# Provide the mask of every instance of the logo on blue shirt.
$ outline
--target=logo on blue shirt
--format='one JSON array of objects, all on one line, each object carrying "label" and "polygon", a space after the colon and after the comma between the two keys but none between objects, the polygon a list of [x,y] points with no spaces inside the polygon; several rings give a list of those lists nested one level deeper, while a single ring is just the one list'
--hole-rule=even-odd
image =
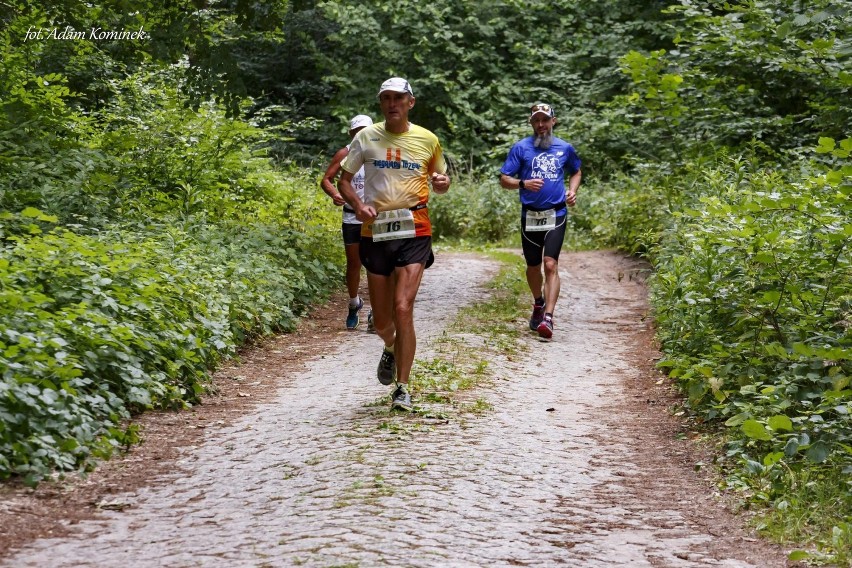
[{"label": "logo on blue shirt", "polygon": [[541,153],[534,158],[532,162],[532,178],[555,180],[558,178],[559,172],[558,160],[556,156],[551,155],[547,153]]}]

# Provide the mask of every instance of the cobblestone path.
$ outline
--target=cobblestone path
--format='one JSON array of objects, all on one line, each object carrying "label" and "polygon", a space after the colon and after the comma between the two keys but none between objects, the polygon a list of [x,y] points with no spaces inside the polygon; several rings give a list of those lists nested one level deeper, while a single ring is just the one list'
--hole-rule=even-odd
[{"label": "cobblestone path", "polygon": [[[637,567],[648,566],[783,566],[774,558],[755,561],[748,545],[720,549],[715,535],[689,521],[683,507],[718,507],[703,497],[692,503],[666,502],[667,456],[656,456],[657,471],[633,463],[637,455],[619,428],[632,419],[617,406],[626,396],[623,378],[635,372],[625,358],[634,334],[646,329],[644,287],[623,275],[632,265],[613,253],[592,258],[581,253],[563,257],[564,274],[553,342],[543,344],[530,334],[520,361],[491,360],[496,379],[475,393],[493,405],[491,411],[432,419],[387,411],[386,390],[374,377],[381,341],[369,333],[343,333],[338,347],[310,361],[309,371],[282,376],[276,401],[211,434],[206,444],[186,452],[174,473],[163,482],[121,498],[132,506],[122,511],[106,511],[102,520],[82,522],[75,537],[36,541],[5,562],[6,567],[81,567],[446,566],[450,567],[509,566]],[[426,357],[459,305],[470,304],[484,293],[481,286],[496,269],[493,263],[473,255],[440,255],[435,266],[426,272],[417,304],[418,358]],[[640,476],[662,486],[641,493],[632,489]],[[720,532],[738,533],[735,526]]]}]

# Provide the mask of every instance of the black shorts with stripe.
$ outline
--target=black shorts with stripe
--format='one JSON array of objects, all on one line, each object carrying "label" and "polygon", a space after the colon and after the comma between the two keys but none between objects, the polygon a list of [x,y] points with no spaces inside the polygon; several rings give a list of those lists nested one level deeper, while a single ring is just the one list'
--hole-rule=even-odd
[{"label": "black shorts with stripe", "polygon": [[547,231],[528,231],[526,227],[526,208],[522,208],[521,217],[522,251],[526,262],[528,266],[537,266],[542,264],[544,256],[558,260],[565,237],[567,214],[556,218],[556,227]]}]

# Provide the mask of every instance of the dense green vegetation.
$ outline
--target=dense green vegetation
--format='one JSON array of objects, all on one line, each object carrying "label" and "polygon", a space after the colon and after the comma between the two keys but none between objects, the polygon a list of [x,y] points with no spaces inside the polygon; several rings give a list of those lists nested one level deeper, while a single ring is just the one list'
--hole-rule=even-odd
[{"label": "dense green vegetation", "polygon": [[[223,96],[221,104],[195,91],[201,71],[180,60],[144,63],[157,54],[131,50],[127,42],[113,42],[103,51],[90,41],[22,41],[31,26],[63,30],[62,21],[81,27],[94,21],[109,30],[122,19],[69,4],[53,13],[53,20],[33,6],[7,16],[0,88],[0,233],[4,242],[0,255],[0,359],[4,375],[0,388],[0,476],[19,475],[32,484],[54,470],[84,469],[116,447],[132,443],[138,435],[125,419],[146,408],[179,406],[196,402],[217,362],[256,335],[290,329],[309,305],[324,297],[340,280],[342,252],[337,245],[335,212],[316,207],[306,187],[315,187],[314,172],[271,162],[270,150],[283,136],[281,127],[260,128],[263,116],[250,120],[228,112],[231,99],[239,111],[251,102]],[[157,26],[138,17],[133,25]]]},{"label": "dense green vegetation", "polygon": [[[850,265],[852,77],[850,0],[652,1],[509,0],[360,2],[193,0],[86,3],[16,0],[0,3],[0,291],[0,476],[37,481],[52,471],[82,469],[138,435],[125,419],[145,408],[193,404],[216,362],[259,334],[288,329],[302,312],[340,282],[342,257],[337,236],[337,213],[315,188],[319,173],[332,150],[345,143],[346,120],[356,112],[377,116],[376,87],[391,74],[407,77],[418,96],[412,119],[440,135],[457,181],[449,195],[433,200],[432,213],[440,238],[514,243],[517,211],[514,195],[497,187],[496,170],[512,142],[527,133],[526,107],[538,99],[556,105],[559,135],[574,143],[584,161],[580,204],[572,214],[572,242],[611,246],[646,256],[654,265],[653,302],[666,371],[683,387],[691,416],[726,441],[718,459],[728,486],[759,512],[759,523],[778,539],[816,545],[823,556],[848,565],[852,556],[852,269]],[[92,39],[91,29],[145,31],[144,39]],[[77,40],[56,37],[68,29],[85,33]]]},{"label": "dense green vegetation", "polygon": [[850,4],[845,2],[755,2],[734,4],[683,2],[666,12],[681,19],[672,49],[627,53],[622,62],[634,85],[605,104],[605,115],[617,118],[626,136],[645,141],[643,152],[627,156],[633,166],[597,187],[589,212],[596,235],[626,250],[646,254],[655,265],[652,292],[659,337],[665,356],[660,364],[682,385],[695,420],[724,431],[727,443],[718,461],[727,475],[727,487],[741,490],[744,504],[758,510],[758,524],[781,541],[814,541],[826,556],[810,555],[812,561],[828,558],[845,565],[852,562],[852,357],[852,202],[850,118]]}]

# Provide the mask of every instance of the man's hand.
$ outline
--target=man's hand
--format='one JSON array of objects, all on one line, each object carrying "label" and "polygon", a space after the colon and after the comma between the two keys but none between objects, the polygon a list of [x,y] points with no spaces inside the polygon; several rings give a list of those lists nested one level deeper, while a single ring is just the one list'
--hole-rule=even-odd
[{"label": "man's hand", "polygon": [[575,205],[576,201],[576,190],[572,190],[570,188],[566,194],[566,198],[565,200],[567,204],[567,205],[572,207]]},{"label": "man's hand", "polygon": [[375,208],[371,206],[362,203],[355,209],[356,218],[363,223],[364,222],[368,222],[374,220],[377,216],[377,212]]},{"label": "man's hand", "polygon": [[544,184],[544,180],[539,178],[532,178],[534,179],[524,180],[524,189],[531,191],[536,192],[541,190]]},{"label": "man's hand", "polygon": [[431,183],[433,191],[438,194],[442,194],[447,192],[450,186],[450,178],[446,175],[433,172],[431,175]]},{"label": "man's hand", "polygon": [[334,205],[338,206],[342,206],[346,203],[342,196],[338,193],[336,194],[331,196],[332,202],[333,200]]}]

